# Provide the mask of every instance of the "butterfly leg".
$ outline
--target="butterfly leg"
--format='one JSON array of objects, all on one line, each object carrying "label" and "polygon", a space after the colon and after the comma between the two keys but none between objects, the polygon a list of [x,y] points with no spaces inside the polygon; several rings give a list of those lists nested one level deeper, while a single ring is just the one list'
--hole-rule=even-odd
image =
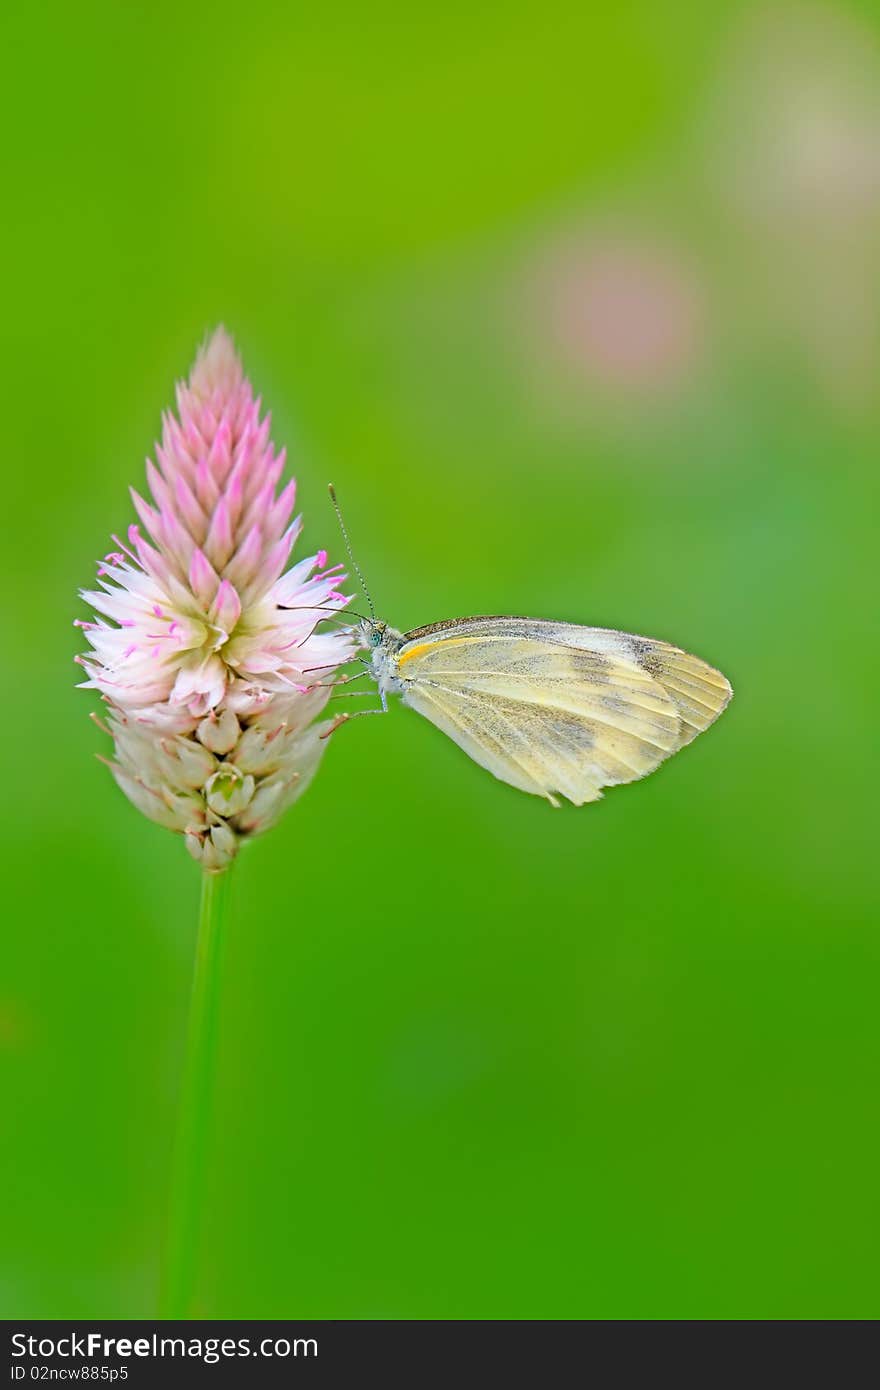
[{"label": "butterfly leg", "polygon": [[[373,714],[387,714],[388,710],[387,696],[385,691],[379,687],[376,693],[378,694],[381,702],[381,708],[368,710],[361,710],[342,716],[347,720]],[[374,692],[363,692],[371,694]]]},{"label": "butterfly leg", "polygon": [[360,710],[353,713],[343,712],[335,717],[330,727],[319,737],[323,740],[330,737],[339,727],[355,718],[371,715],[379,715],[388,713],[387,694],[381,687],[378,692],[381,702],[381,709]]},{"label": "butterfly leg", "polygon": [[325,688],[334,690],[339,686],[348,685],[370,674],[369,667],[353,675],[344,674],[337,679],[327,682],[316,682],[309,686],[309,690]]}]

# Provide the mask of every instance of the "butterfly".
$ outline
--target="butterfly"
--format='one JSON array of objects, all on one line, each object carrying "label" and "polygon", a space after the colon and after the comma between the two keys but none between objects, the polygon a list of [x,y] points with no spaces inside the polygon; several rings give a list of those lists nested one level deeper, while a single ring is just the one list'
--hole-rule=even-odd
[{"label": "butterfly", "polygon": [[[727,678],[706,662],[669,643],[614,630],[515,616],[488,616],[452,619],[402,633],[373,616],[359,620],[368,673],[375,680],[383,710],[393,693],[455,741],[474,761],[508,784],[559,806],[559,795],[578,805],[600,799],[603,788],[632,782],[645,776],[715,722],[733,695]],[[333,489],[331,493],[349,553],[373,613],[372,601],[352,552]],[[354,716],[341,715],[333,727]]]},{"label": "butterfly", "polygon": [[639,780],[706,729],[723,712],[733,693],[726,677],[705,662],[668,643],[611,630],[514,616],[490,616],[454,619],[402,633],[375,619],[364,619],[360,626],[384,711],[392,693],[452,738],[474,761],[508,784],[559,805],[559,794],[578,806],[601,798],[602,788]]}]

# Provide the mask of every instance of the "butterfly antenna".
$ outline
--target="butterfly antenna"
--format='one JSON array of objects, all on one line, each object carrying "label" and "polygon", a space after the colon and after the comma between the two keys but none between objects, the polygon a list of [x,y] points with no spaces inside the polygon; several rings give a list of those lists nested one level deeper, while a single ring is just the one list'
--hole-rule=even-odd
[{"label": "butterfly antenna", "polygon": [[347,552],[352,565],[368,603],[372,619],[375,620],[376,616],[375,608],[368,588],[359,565],[354,556],[349,536],[336,495],[334,487],[332,483],[327,486],[342,534]]}]

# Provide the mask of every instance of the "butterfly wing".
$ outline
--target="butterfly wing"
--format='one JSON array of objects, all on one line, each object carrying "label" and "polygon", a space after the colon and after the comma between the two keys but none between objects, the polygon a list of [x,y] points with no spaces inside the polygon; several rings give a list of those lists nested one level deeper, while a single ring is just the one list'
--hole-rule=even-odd
[{"label": "butterfly wing", "polygon": [[579,804],[600,798],[602,787],[630,782],[646,775],[715,719],[730,698],[730,684],[707,664],[670,645],[613,631],[519,618],[462,619],[409,633],[396,658],[403,699],[456,741],[475,761],[512,785],[555,802],[554,791]]}]

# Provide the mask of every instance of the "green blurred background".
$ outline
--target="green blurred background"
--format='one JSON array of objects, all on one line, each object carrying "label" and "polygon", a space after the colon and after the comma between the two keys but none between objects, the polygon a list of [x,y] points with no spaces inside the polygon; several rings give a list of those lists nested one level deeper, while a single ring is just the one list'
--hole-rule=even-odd
[{"label": "green blurred background", "polygon": [[334,478],[381,614],[402,628],[468,612],[526,612],[671,637],[729,673],[737,699],[716,728],[657,775],[581,810],[552,808],[495,782],[408,710],[342,730],[307,796],[236,868],[200,1307],[205,1316],[357,1318],[865,1318],[877,1315],[877,969],[871,745],[878,662],[871,632],[880,359],[880,35],[872,5],[408,6],[36,5],[5,14],[4,32],[4,532],[7,723],[4,757],[0,1311],[7,1317],[151,1317],[195,931],[199,876],[179,840],[138,817],[97,762],[92,696],[74,690],[76,592],[122,526],[173,387],[207,329],[225,320],[294,463],[311,546],[341,550],[324,488]]}]

